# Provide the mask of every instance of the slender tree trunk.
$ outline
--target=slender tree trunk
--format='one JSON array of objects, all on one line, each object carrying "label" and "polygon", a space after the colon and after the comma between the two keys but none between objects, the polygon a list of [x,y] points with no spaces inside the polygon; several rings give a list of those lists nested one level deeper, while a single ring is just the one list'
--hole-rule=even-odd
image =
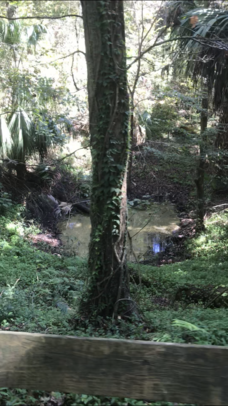
[{"label": "slender tree trunk", "polygon": [[221,108],[220,117],[218,129],[218,133],[215,142],[215,147],[219,150],[218,159],[216,167],[215,184],[216,190],[222,192],[227,190],[226,180],[227,178],[228,153],[228,100],[224,100]]},{"label": "slender tree trunk", "polygon": [[89,114],[93,171],[91,197],[91,223],[92,227],[89,251],[89,272],[88,293],[81,305],[81,309],[89,315],[116,316],[123,304],[127,313],[130,302],[128,284],[128,276],[126,264],[126,228],[127,212],[126,181],[127,159],[129,140],[128,128],[129,116],[129,102],[127,90],[126,58],[125,51],[125,33],[123,7],[123,1],[117,0],[107,0],[103,1],[81,1],[83,13],[88,75]]},{"label": "slender tree trunk", "polygon": [[128,187],[127,190],[130,195],[131,191],[132,176],[133,158],[133,148],[134,128],[134,111],[133,100],[131,103],[131,107],[130,124],[130,132],[129,130],[130,136],[130,145],[129,154],[128,173],[127,183]]},{"label": "slender tree trunk", "polygon": [[[135,106],[134,99],[137,86],[140,75],[141,65],[141,59],[139,59],[137,63],[137,69],[133,85],[131,90],[129,85],[130,101],[130,108],[131,112],[130,121],[130,143],[129,158],[128,173],[128,177],[127,181],[128,185],[128,193],[131,193],[132,176],[133,158],[134,136],[134,118]],[[141,37],[139,40],[138,56],[142,55],[141,54],[143,42],[144,27],[142,27],[142,32]],[[142,2],[142,6],[143,8],[143,4]]]},{"label": "slender tree trunk", "polygon": [[[215,146],[218,148],[227,152],[228,148],[228,101],[224,101],[222,107],[222,111],[220,117],[218,130],[218,134],[215,142]],[[224,160],[227,161],[227,159]]]},{"label": "slender tree trunk", "polygon": [[205,169],[206,157],[206,139],[205,132],[207,128],[208,118],[208,96],[204,96],[202,100],[202,104],[201,121],[201,134],[200,153],[200,157],[197,172],[196,180],[195,180],[197,192],[197,218],[196,231],[199,232],[203,231],[205,229],[204,222],[205,209],[204,188]]}]

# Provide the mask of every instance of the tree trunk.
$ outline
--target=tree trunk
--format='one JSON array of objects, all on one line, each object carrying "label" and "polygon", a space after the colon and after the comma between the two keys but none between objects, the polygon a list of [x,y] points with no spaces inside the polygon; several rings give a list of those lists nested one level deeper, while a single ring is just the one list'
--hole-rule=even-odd
[{"label": "tree trunk", "polygon": [[129,157],[128,170],[127,187],[128,185],[127,190],[128,194],[132,193],[131,192],[132,175],[133,159],[133,140],[134,134],[133,136],[134,128],[134,112],[133,103],[131,103],[132,107],[131,106],[130,124],[130,132],[129,130],[130,136],[130,140]]},{"label": "tree trunk", "polygon": [[202,98],[202,102],[201,123],[201,134],[200,153],[200,157],[198,166],[197,171],[197,176],[195,181],[196,185],[197,193],[197,218],[196,231],[199,232],[203,231],[205,229],[204,222],[205,209],[204,194],[204,182],[205,174],[206,152],[206,139],[205,132],[207,128],[208,118],[208,96]]},{"label": "tree trunk", "polygon": [[215,142],[215,146],[220,149],[223,150],[227,151],[228,147],[228,102],[226,101],[227,102],[223,102],[221,115],[220,116],[218,131],[218,134]]},{"label": "tree trunk", "polygon": [[126,179],[127,161],[129,142],[128,128],[129,116],[129,102],[127,90],[126,58],[125,49],[125,33],[123,7],[123,1],[117,0],[93,1],[82,1],[83,18],[85,37],[88,77],[89,114],[93,171],[91,197],[91,223],[92,227],[89,250],[89,259],[88,263],[89,271],[88,293],[81,305],[81,309],[89,315],[116,316],[123,304],[127,313],[130,301],[129,297],[128,278],[126,263],[126,228],[127,212]]},{"label": "tree trunk", "polygon": [[21,162],[17,164],[15,169],[17,173],[17,178],[23,181],[25,180],[27,172],[26,170],[26,166],[25,163]]},{"label": "tree trunk", "polygon": [[218,192],[227,192],[227,180],[228,170],[227,172],[228,164],[228,102],[226,99],[222,104],[220,114],[219,124],[218,129],[218,133],[215,142],[215,146],[219,151],[217,159],[216,171],[215,180],[214,179],[215,185],[215,190]]}]

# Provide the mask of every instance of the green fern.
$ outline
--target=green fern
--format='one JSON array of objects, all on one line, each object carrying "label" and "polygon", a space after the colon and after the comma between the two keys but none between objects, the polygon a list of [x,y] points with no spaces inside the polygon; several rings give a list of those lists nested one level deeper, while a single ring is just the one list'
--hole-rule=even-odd
[{"label": "green fern", "polygon": [[178,327],[184,328],[190,331],[201,331],[206,333],[206,330],[203,329],[198,327],[195,325],[186,321],[182,320],[175,319],[172,323],[173,326]]}]

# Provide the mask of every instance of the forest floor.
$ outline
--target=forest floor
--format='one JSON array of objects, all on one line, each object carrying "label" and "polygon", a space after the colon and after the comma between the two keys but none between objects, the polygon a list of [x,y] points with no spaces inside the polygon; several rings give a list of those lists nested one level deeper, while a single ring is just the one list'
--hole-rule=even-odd
[{"label": "forest floor", "polygon": [[[68,257],[62,254],[48,253],[35,247],[27,238],[31,234],[39,233],[39,229],[32,224],[28,227],[28,223],[24,221],[22,206],[12,208],[6,215],[0,218],[1,235],[0,240],[0,289],[1,293],[0,326],[1,331],[18,331],[89,337],[107,337],[167,342],[221,345],[228,345],[227,293],[228,279],[228,212],[224,211],[214,215],[207,220],[207,231],[199,237],[189,241],[186,248],[191,255],[191,259],[180,262],[158,266],[129,264],[131,276],[131,294],[137,304],[140,311],[141,319],[130,322],[120,318],[118,321],[104,320],[98,323],[85,320],[78,312],[78,304],[84,293],[87,275],[87,262],[77,257]],[[124,399],[116,399],[34,391],[2,389],[0,393],[0,404],[4,406],[12,404],[41,406],[100,405],[112,404],[116,406],[121,405],[143,405],[170,406],[175,404],[162,402],[142,402]]]},{"label": "forest floor", "polygon": [[[98,323],[83,319],[78,311],[78,305],[86,287],[87,269],[86,261],[77,257],[66,256],[63,249],[55,238],[51,223],[47,225],[48,231],[44,232],[44,223],[38,224],[39,216],[45,206],[39,205],[29,220],[23,201],[6,209],[0,218],[0,256],[0,288],[1,296],[0,319],[0,331],[18,331],[90,337],[107,337],[154,341],[218,345],[228,345],[228,321],[227,317],[228,297],[228,212],[225,208],[217,213],[210,213],[206,220],[206,231],[197,237],[186,238],[194,229],[194,194],[193,163],[192,155],[187,161],[188,151],[184,155],[175,147],[170,156],[168,150],[154,145],[146,145],[148,150],[142,158],[141,151],[135,153],[134,164],[132,175],[132,188],[130,199],[141,198],[148,194],[159,201],[170,200],[175,203],[182,223],[182,230],[187,229],[185,237],[179,239],[185,257],[174,255],[171,262],[166,258],[161,259],[158,266],[129,263],[131,278],[131,294],[138,306],[142,318],[131,322],[120,318],[116,321],[104,320]],[[4,388],[0,390],[0,406],[22,405],[49,406],[111,405],[118,406],[132,405],[175,406],[169,402],[147,402],[125,399],[20,390],[9,390]],[[70,163],[65,163],[61,170],[55,166],[48,174],[50,181],[42,180],[37,194],[51,193],[58,201],[73,201],[69,199],[85,199],[88,192],[89,182],[77,171],[72,171]],[[218,197],[211,205],[219,205],[226,202],[225,198]],[[171,169],[171,162],[175,162],[175,169]],[[188,223],[191,218],[193,223]]]}]

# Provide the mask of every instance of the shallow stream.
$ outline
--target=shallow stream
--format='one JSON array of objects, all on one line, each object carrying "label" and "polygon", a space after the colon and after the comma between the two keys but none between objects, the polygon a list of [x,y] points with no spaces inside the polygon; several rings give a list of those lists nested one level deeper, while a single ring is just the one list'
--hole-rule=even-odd
[{"label": "shallow stream", "polygon": [[[139,206],[129,209],[128,218],[128,231],[132,242],[130,250],[130,241],[128,237],[128,260],[135,262],[136,260],[142,260],[152,254],[155,254],[164,250],[168,243],[167,238],[178,229],[179,220],[172,205],[168,203],[162,204],[156,203],[152,203],[145,210],[145,207]],[[64,221],[60,222],[58,225],[61,240],[67,252],[82,257],[86,257],[88,253],[88,249],[91,227],[89,216],[77,214]]]}]

